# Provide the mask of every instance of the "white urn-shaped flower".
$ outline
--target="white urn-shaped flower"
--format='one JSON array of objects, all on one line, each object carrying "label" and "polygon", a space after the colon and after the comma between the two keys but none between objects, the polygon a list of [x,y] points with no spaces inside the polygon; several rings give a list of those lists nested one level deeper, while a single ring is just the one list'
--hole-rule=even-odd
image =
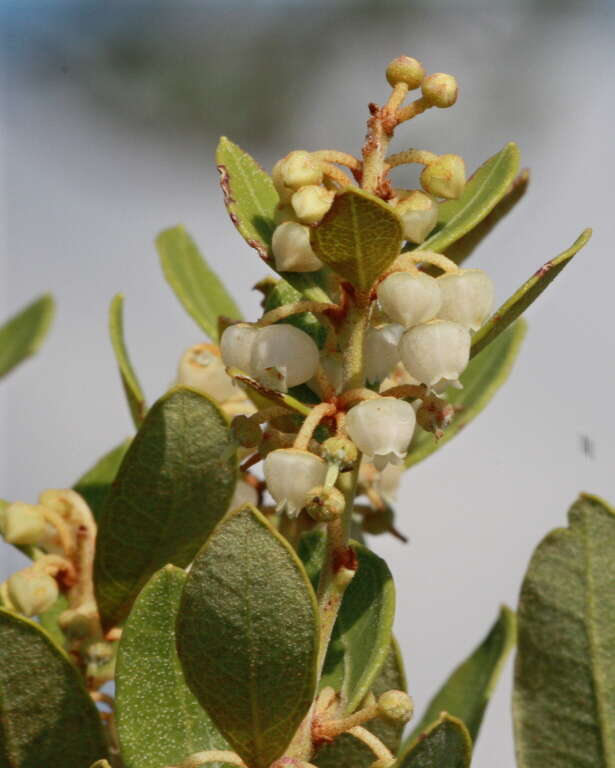
[{"label": "white urn-shaped flower", "polygon": [[346,428],[349,436],[357,446],[366,456],[371,457],[377,469],[382,470],[388,463],[397,464],[401,463],[405,456],[415,428],[416,419],[413,407],[404,401],[393,397],[380,397],[361,402],[350,410],[346,417]]},{"label": "white urn-shaped flower", "polygon": [[478,330],[484,322],[492,309],[494,296],[494,288],[492,280],[487,273],[480,269],[462,269],[458,273],[442,275],[437,280],[442,297],[442,305],[438,314],[440,318],[456,322],[473,331]]},{"label": "white urn-shaped flower", "polygon": [[364,352],[366,378],[368,383],[372,384],[382,381],[400,361],[398,347],[401,336],[404,330],[403,326],[395,323],[377,328],[370,328],[366,334]]},{"label": "white urn-shaped flower", "polygon": [[290,448],[288,449],[277,449],[268,454],[264,463],[264,474],[268,491],[276,502],[278,511],[284,512],[290,517],[296,517],[304,506],[308,492],[315,487],[324,485],[327,469],[327,463],[320,457],[305,450]]},{"label": "white urn-shaped flower", "polygon": [[289,324],[284,323],[260,328],[255,337],[251,352],[250,365],[251,374],[269,388],[285,392],[291,387],[307,382],[315,375],[319,364],[319,350],[312,338],[305,332]]},{"label": "white urn-shaped flower", "polygon": [[385,278],[378,287],[377,293],[380,306],[392,321],[408,328],[435,318],[438,314],[442,302],[439,286],[436,279],[423,273],[396,272]]},{"label": "white urn-shaped flower", "polygon": [[439,319],[413,327],[405,332],[400,342],[399,349],[401,359],[409,374],[425,385],[430,386],[441,380],[457,381],[469,362],[471,339],[468,330],[458,323]]},{"label": "white urn-shaped flower", "polygon": [[226,372],[225,365],[217,349],[213,345],[202,343],[191,347],[185,351],[179,363],[177,379],[178,385],[192,388],[222,403],[236,396],[238,390],[235,386],[232,379]]},{"label": "white urn-shaped flower", "polygon": [[273,233],[272,242],[272,249],[277,271],[308,272],[320,269],[323,265],[312,249],[310,242],[310,232],[308,227],[295,221],[286,221],[278,226]]},{"label": "white urn-shaped flower", "polygon": [[222,334],[220,341],[220,350],[222,359],[226,367],[230,367],[237,368],[247,374],[251,374],[250,367],[252,349],[259,327],[246,323],[237,323],[226,328]]}]

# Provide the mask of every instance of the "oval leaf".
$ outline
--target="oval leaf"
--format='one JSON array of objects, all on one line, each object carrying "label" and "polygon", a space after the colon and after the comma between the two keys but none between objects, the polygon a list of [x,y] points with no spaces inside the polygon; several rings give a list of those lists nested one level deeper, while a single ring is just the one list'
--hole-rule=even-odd
[{"label": "oval leaf", "polygon": [[82,768],[107,755],[107,748],[98,711],[84,687],[79,672],[64,653],[57,648],[47,634],[34,623],[0,608],[0,765],[12,768]]},{"label": "oval leaf", "polygon": [[288,544],[256,509],[245,507],[231,512],[214,531],[195,559],[184,590],[177,626],[178,650],[188,684],[223,734],[247,764],[255,768],[265,768],[283,753],[310,706],[315,692],[318,642],[318,621],[316,600],[302,565]]},{"label": "oval leaf", "polygon": [[518,652],[516,660],[513,707],[518,768],[574,768],[584,766],[595,768],[613,768],[615,764],[615,666],[612,659],[615,646],[615,511],[597,497],[582,495],[569,511],[569,528],[553,530],[539,545],[532,556],[521,590],[518,612]]},{"label": "oval leaf", "polygon": [[515,642],[515,615],[508,607],[503,607],[498,618],[482,642],[464,662],[456,668],[430,702],[424,715],[407,740],[408,745],[437,720],[441,712],[445,711],[462,720],[467,727],[473,742],[477,739],[485,710],[498,680],[507,657]]},{"label": "oval leaf", "polygon": [[241,320],[241,314],[232,298],[226,290],[222,282],[205,261],[191,237],[181,225],[162,231],[155,240],[165,278],[187,312],[214,342],[219,339],[218,318],[222,316],[234,320]]},{"label": "oval leaf", "polygon": [[438,227],[435,232],[415,249],[443,252],[453,243],[465,235],[484,219],[506,194],[519,170],[520,157],[517,145],[511,142],[484,163],[468,181],[460,198],[444,202],[440,205]]},{"label": "oval leaf", "polygon": [[228,749],[228,746],[185,683],[175,644],[175,624],[181,596],[187,574],[182,570],[169,565],[159,571],[151,578],[138,597],[124,627],[118,652],[116,671],[116,718],[121,746],[121,755],[126,768],[156,768],[177,764],[193,753],[213,749]]},{"label": "oval leaf", "polygon": [[509,298],[475,334],[472,341],[471,356],[475,355],[494,340],[500,334],[530,306],[589,240],[592,233],[592,229],[586,229],[579,237],[571,247],[555,258],[547,262]]},{"label": "oval leaf", "polygon": [[472,740],[465,726],[462,721],[443,712],[440,718],[431,728],[412,743],[407,751],[402,753],[393,768],[468,768],[471,762],[472,748]]},{"label": "oval leaf", "polygon": [[117,294],[112,300],[109,311],[109,331],[112,345],[120,373],[122,383],[134,424],[138,429],[141,424],[146,411],[145,398],[140,384],[128,355],[125,343],[123,324],[123,304],[124,298],[122,294]]},{"label": "oval leaf", "polygon": [[140,590],[154,572],[169,562],[182,567],[189,563],[202,543],[226,511],[234,490],[237,474],[235,446],[224,415],[212,401],[192,390],[180,388],[169,392],[150,409],[142,426],[130,446],[103,509],[98,532],[94,573],[95,590],[103,624],[107,629],[114,626],[125,617]]},{"label": "oval leaf", "polygon": [[46,294],[33,302],[11,318],[6,323],[0,327],[0,378],[38,350],[48,331],[52,321],[55,309],[54,301],[51,295]]},{"label": "oval leaf", "polygon": [[96,464],[79,478],[73,487],[87,502],[97,522],[100,520],[101,512],[112,484],[116,477],[117,473],[130,444],[128,439],[103,456]]},{"label": "oval leaf", "polygon": [[369,290],[377,278],[394,260],[400,253],[403,233],[401,221],[391,206],[374,196],[354,187],[349,187],[335,197],[332,207],[319,224],[311,230],[312,247],[322,261],[361,291]]},{"label": "oval leaf", "polygon": [[507,379],[518,354],[526,332],[525,322],[521,319],[515,325],[508,329],[488,348],[472,360],[460,378],[464,388],[460,390],[448,389],[447,398],[452,404],[461,408],[445,431],[443,436],[437,441],[432,433],[416,428],[406,460],[406,467],[413,466],[443,446],[457,434],[482,411],[494,395]]}]

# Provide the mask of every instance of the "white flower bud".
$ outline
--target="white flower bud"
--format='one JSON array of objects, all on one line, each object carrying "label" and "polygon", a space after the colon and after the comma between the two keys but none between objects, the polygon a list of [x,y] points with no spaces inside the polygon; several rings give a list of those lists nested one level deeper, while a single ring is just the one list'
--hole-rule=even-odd
[{"label": "white flower bud", "polygon": [[437,224],[438,218],[438,204],[433,198],[419,190],[415,190],[409,195],[399,202],[395,208],[402,221],[404,236],[407,240],[417,244],[422,243]]},{"label": "white flower bud", "polygon": [[7,581],[7,589],[9,600],[16,610],[28,617],[39,615],[49,609],[58,598],[59,592],[56,579],[32,566],[12,574]]},{"label": "white flower bud", "polygon": [[328,190],[324,187],[315,185],[309,185],[302,187],[293,194],[291,199],[291,203],[297,217],[303,224],[314,224],[320,221],[329,210],[334,200],[335,194],[332,190]]},{"label": "white flower bud", "polygon": [[223,402],[232,398],[236,395],[237,391],[232,378],[226,373],[225,366],[216,347],[210,344],[202,343],[191,347],[185,351],[179,363],[177,381],[177,385],[190,387],[218,401]]},{"label": "white flower bud", "polygon": [[431,386],[442,379],[457,380],[469,362],[471,339],[468,330],[457,323],[438,319],[413,327],[404,333],[399,346],[399,350],[402,361],[408,372],[424,385]]},{"label": "white flower bud", "polygon": [[327,469],[327,464],[323,459],[307,451],[289,448],[291,449],[277,449],[268,454],[264,463],[264,475],[268,490],[277,504],[278,511],[284,512],[290,517],[296,517],[302,509],[306,500],[306,496],[312,488],[324,485]]},{"label": "white flower bud", "polygon": [[403,55],[398,57],[390,62],[386,70],[386,78],[390,85],[394,86],[399,83],[406,83],[409,90],[413,90],[419,86],[425,75],[425,71],[421,62],[411,57]]},{"label": "white flower bud", "polygon": [[250,374],[250,363],[253,345],[258,331],[258,327],[245,323],[237,323],[226,328],[221,336],[220,345],[221,356],[225,366],[237,368],[247,374]]},{"label": "white flower bud", "polygon": [[314,376],[319,364],[319,351],[313,339],[305,332],[289,324],[279,324],[262,327],[258,330],[253,344],[250,362],[251,374],[269,388],[285,392],[289,388],[306,382]]},{"label": "white flower bud", "polygon": [[8,543],[18,546],[34,545],[40,542],[46,531],[46,524],[43,513],[43,508],[38,505],[32,505],[21,502],[15,502],[7,505],[4,515],[4,538]]},{"label": "white flower bud", "polygon": [[466,177],[464,160],[459,156],[454,154],[446,154],[438,157],[435,161],[424,168],[420,176],[421,184],[426,192],[435,196],[450,199],[457,199],[464,190]]},{"label": "white flower bud", "polygon": [[378,287],[377,292],[379,302],[383,310],[391,320],[402,325],[407,328],[427,321],[437,317],[441,304],[441,298],[439,286],[435,278],[420,272],[414,273],[398,272],[390,275],[383,280]]},{"label": "white flower bud", "polygon": [[421,84],[422,94],[433,106],[440,108],[446,108],[455,104],[458,94],[458,88],[456,78],[450,74],[442,73],[434,73],[424,78]]},{"label": "white flower bud", "polygon": [[319,162],[308,152],[304,150],[298,150],[291,152],[277,163],[274,169],[274,183],[278,180],[284,187],[295,190],[307,185],[317,185],[321,183],[323,179],[323,171]]},{"label": "white flower bud", "polygon": [[491,278],[482,269],[465,269],[455,274],[446,274],[441,276],[437,280],[442,296],[442,305],[438,315],[442,319],[450,320],[474,331],[479,329],[491,311],[494,297],[494,288]]},{"label": "white flower bud", "polygon": [[404,329],[400,324],[392,324],[381,327],[369,329],[366,335],[364,351],[366,381],[371,384],[381,381],[385,378],[399,361],[398,344]]},{"label": "white flower bud", "polygon": [[372,458],[377,469],[382,470],[389,462],[395,464],[401,463],[406,454],[416,423],[415,413],[411,405],[402,400],[392,397],[380,397],[361,402],[349,411],[346,418],[346,428],[350,437],[361,451]]},{"label": "white flower bud", "polygon": [[256,507],[258,504],[258,494],[256,488],[243,480],[238,480],[234,493],[228,508],[230,510],[238,508],[248,504]]},{"label": "white flower bud", "polygon": [[281,224],[275,229],[272,239],[272,250],[277,271],[300,272],[308,272],[320,269],[323,265],[311,248],[309,227],[294,221],[288,221]]}]

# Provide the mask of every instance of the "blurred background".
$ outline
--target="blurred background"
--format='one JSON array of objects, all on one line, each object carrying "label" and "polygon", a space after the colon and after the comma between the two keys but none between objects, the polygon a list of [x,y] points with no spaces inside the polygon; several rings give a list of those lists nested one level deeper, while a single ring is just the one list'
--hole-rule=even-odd
[{"label": "blurred background", "polygon": [[[533,178],[526,198],[475,253],[471,264],[486,269],[495,280],[499,303],[544,262],[569,246],[584,227],[595,226],[594,239],[528,313],[530,331],[513,375],[484,413],[451,443],[405,475],[397,506],[397,525],[410,539],[406,546],[389,537],[372,538],[371,545],[388,559],[396,580],[398,599],[397,634],[404,652],[411,692],[420,710],[451,669],[483,636],[503,601],[515,607],[520,582],[532,550],[548,529],[565,524],[567,507],[583,489],[615,501],[615,434],[611,396],[615,383],[612,309],[615,274],[613,244],[613,5],[595,0],[384,1],[228,0],[217,2],[39,2],[2,0],[1,8],[2,241],[0,255],[0,316],[4,319],[41,292],[52,291],[60,309],[43,351],[3,381],[0,390],[0,497],[34,502],[40,489],[68,486],[103,453],[132,431],[107,335],[107,307],[116,291],[125,293],[127,344],[151,403],[170,385],[181,351],[202,337],[164,282],[152,242],[158,230],[183,222],[251,319],[258,313],[258,295],[249,289],[264,273],[258,258],[242,241],[225,214],[213,158],[219,134],[226,134],[268,167],[293,148],[360,150],[368,102],[387,98],[383,72],[389,59],[403,53],[422,59],[428,71],[452,72],[460,82],[460,98],[453,110],[433,110],[399,130],[395,148],[417,147],[463,155],[470,170],[511,140],[517,140]],[[490,708],[476,750],[474,768],[513,768],[509,664]],[[0,551],[0,579],[22,563],[4,547]],[[416,176],[408,169],[399,184],[416,187]]]}]

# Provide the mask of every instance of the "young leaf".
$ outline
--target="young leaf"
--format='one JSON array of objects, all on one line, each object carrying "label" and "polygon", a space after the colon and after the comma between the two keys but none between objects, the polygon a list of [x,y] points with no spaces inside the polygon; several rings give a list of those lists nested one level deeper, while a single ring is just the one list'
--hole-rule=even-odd
[{"label": "young leaf", "polygon": [[103,624],[107,628],[114,626],[124,618],[137,594],[153,573],[168,562],[182,567],[187,565],[210,532],[226,511],[234,490],[237,473],[235,445],[224,416],[214,402],[192,390],[180,388],[170,391],[153,405],[127,452],[103,509],[98,531],[94,574],[95,590]]},{"label": "young leaf", "polygon": [[472,341],[471,356],[475,355],[494,340],[500,334],[530,306],[589,240],[592,233],[592,229],[586,229],[577,239],[571,247],[553,259],[547,262],[509,298],[475,334]]},{"label": "young leaf", "polygon": [[473,741],[477,738],[485,710],[499,678],[504,663],[515,642],[515,616],[509,608],[503,607],[498,618],[482,642],[462,664],[457,667],[430,702],[425,713],[406,741],[409,744],[437,720],[440,713],[445,711],[462,720],[467,727]]},{"label": "young leaf", "polygon": [[156,245],[159,255],[164,276],[182,305],[201,328],[214,342],[218,342],[218,318],[222,316],[235,320],[241,320],[241,314],[235,303],[216,274],[208,266],[191,237],[181,225],[162,231],[156,239]]},{"label": "young leaf", "polygon": [[322,261],[361,291],[369,290],[378,276],[399,255],[403,236],[401,221],[391,206],[374,196],[354,187],[349,187],[335,197],[332,207],[319,224],[311,230],[311,246]]},{"label": "young leaf", "polygon": [[99,522],[102,509],[117,473],[130,444],[130,440],[126,440],[101,457],[98,462],[79,478],[72,488],[83,497],[88,504],[97,522]]},{"label": "young leaf", "polygon": [[53,318],[55,307],[52,295],[46,294],[37,299],[7,321],[0,328],[0,378],[38,350],[48,331]]},{"label": "young leaf", "polygon": [[611,768],[615,765],[615,666],[612,659],[615,639],[615,511],[595,496],[581,495],[569,512],[569,527],[550,532],[538,546],[531,559],[521,590],[518,612],[518,651],[516,660],[513,705],[517,759],[519,768],[568,768],[579,766]]},{"label": "young leaf", "polygon": [[187,574],[182,570],[168,564],[154,575],[140,593],[123,629],[116,665],[116,717],[121,746],[121,755],[126,768],[159,768],[180,763],[187,756],[196,752],[214,749],[228,750],[228,746],[185,683],[175,644],[175,625],[181,596]]},{"label": "young leaf", "polygon": [[491,345],[472,360],[460,378],[464,388],[460,390],[449,390],[448,399],[452,404],[461,408],[440,439],[436,440],[432,433],[420,429],[416,429],[406,460],[406,467],[415,465],[447,443],[481,412],[508,377],[519,352],[526,330],[526,325],[524,319],[520,319],[508,329]]},{"label": "young leaf", "polygon": [[316,665],[319,628],[315,596],[302,566],[291,547],[254,508],[247,506],[230,512],[211,535],[195,559],[184,589],[177,625],[178,652],[188,684],[221,732],[247,764],[255,768],[266,768],[283,753],[311,704],[316,687]]},{"label": "young leaf", "polygon": [[66,637],[59,625],[58,620],[61,614],[70,607],[67,597],[64,593],[60,593],[54,604],[45,612],[39,615],[38,619],[40,624],[59,648],[65,649]]},{"label": "young leaf", "polygon": [[[359,567],[345,593],[328,649],[320,683],[321,687],[331,686],[341,694],[341,699],[348,713],[354,711],[369,690],[383,665],[390,647],[392,626],[395,607],[395,591],[392,578],[386,562],[361,544],[352,542],[358,557]],[[302,537],[299,549],[299,554],[316,588],[324,554],[324,534],[318,530]]]},{"label": "young leaf", "polygon": [[472,748],[472,740],[465,726],[462,721],[443,712],[437,722],[432,725],[430,729],[413,742],[405,751],[403,749],[393,768],[469,768],[471,762]]},{"label": "young leaf", "polygon": [[443,252],[451,245],[465,235],[484,219],[506,194],[519,170],[519,151],[516,143],[509,143],[500,151],[486,161],[468,181],[460,198],[442,203],[439,209],[438,229],[416,249]]},{"label": "young leaf", "polygon": [[138,430],[142,422],[146,411],[145,397],[129,357],[125,343],[123,324],[123,306],[124,298],[122,294],[117,294],[113,299],[110,305],[109,316],[109,331],[112,345],[120,373],[122,383],[134,424]]},{"label": "young leaf", "polygon": [[83,684],[78,670],[38,625],[13,613],[0,609],[0,765],[13,768],[83,768],[107,754],[107,750],[99,714]]}]

